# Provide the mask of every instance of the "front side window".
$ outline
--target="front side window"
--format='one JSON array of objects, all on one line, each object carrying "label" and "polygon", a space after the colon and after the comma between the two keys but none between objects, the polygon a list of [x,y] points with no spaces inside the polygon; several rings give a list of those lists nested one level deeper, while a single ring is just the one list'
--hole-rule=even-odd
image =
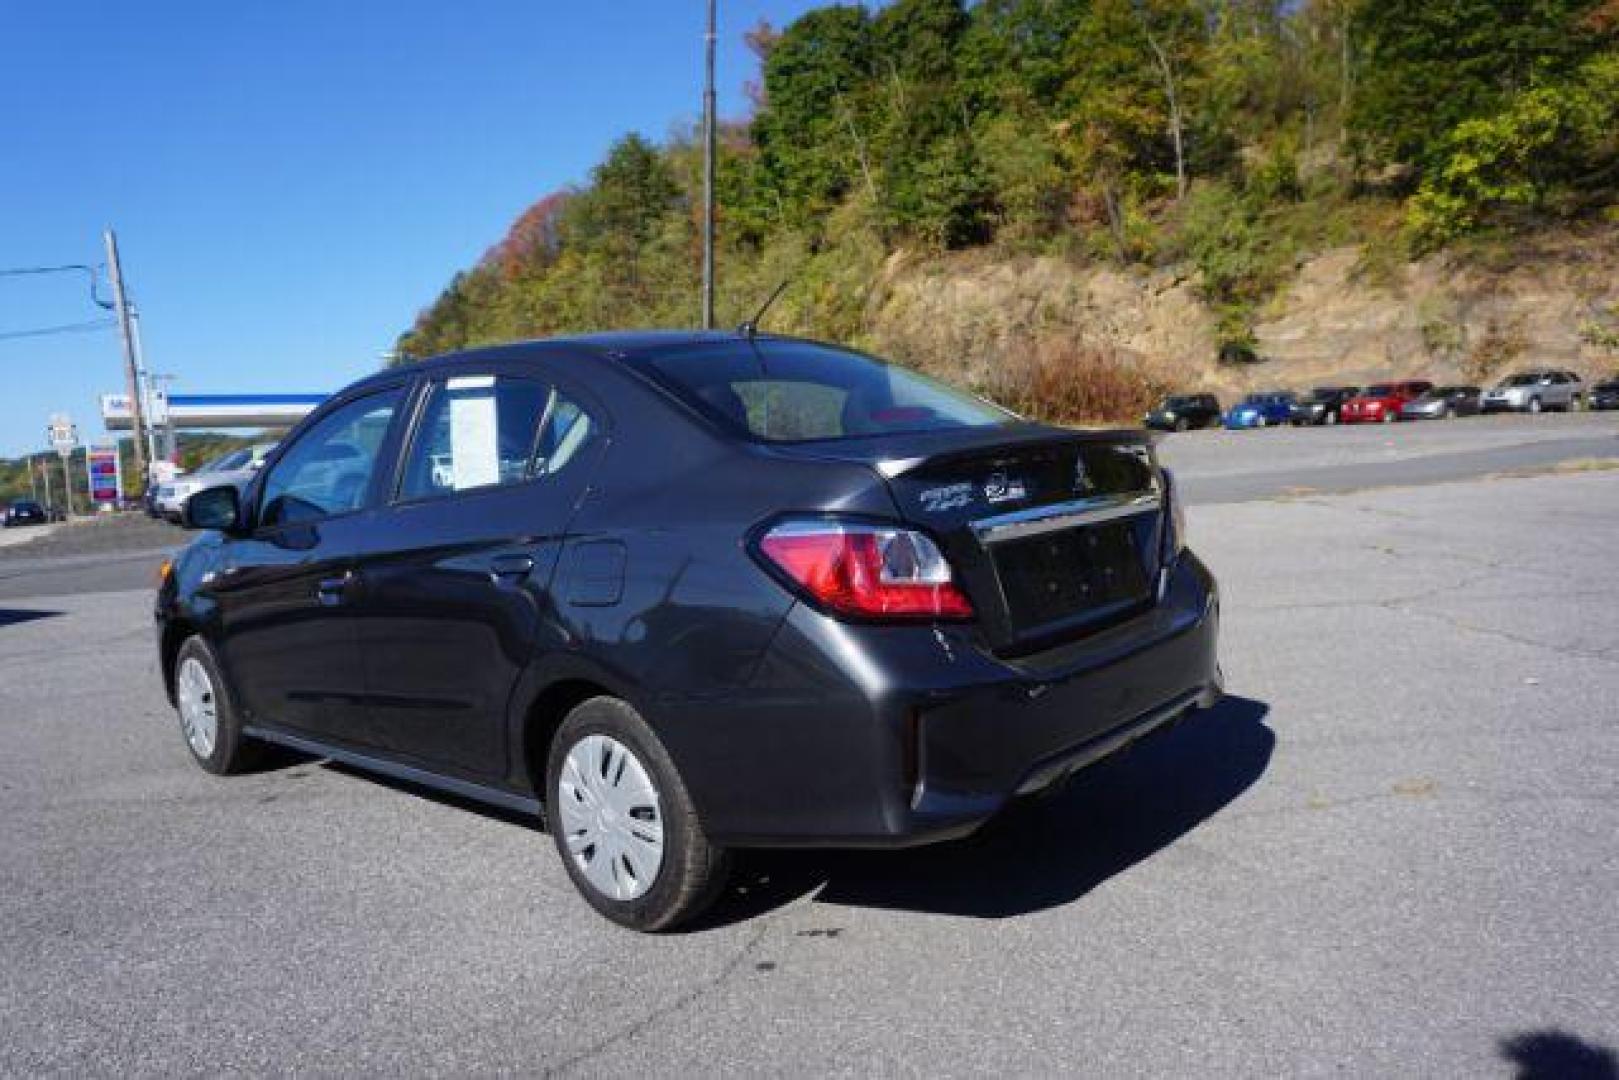
[{"label": "front side window", "polygon": [[381,447],[401,397],[401,390],[395,388],[358,399],[335,410],[301,435],[266,475],[261,498],[259,524],[268,527],[306,522],[359,509],[364,505]]}]

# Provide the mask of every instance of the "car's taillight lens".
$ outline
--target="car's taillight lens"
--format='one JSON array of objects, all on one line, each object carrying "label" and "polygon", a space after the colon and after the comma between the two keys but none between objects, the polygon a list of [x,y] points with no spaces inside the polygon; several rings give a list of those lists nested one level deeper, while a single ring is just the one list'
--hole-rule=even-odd
[{"label": "car's taillight lens", "polygon": [[819,605],[835,613],[875,619],[967,619],[974,615],[971,603],[954,582],[951,567],[936,544],[924,534],[904,528],[860,523],[804,521],[779,523],[762,536],[757,544],[761,554]]}]

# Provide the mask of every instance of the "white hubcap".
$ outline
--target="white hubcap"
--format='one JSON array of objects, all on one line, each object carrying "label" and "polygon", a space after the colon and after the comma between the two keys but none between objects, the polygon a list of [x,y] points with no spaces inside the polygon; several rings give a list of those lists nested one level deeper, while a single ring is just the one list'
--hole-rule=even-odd
[{"label": "white hubcap", "polygon": [[663,821],[658,794],[644,766],[626,746],[607,735],[593,734],[582,739],[570,749],[563,763],[556,800],[558,823],[573,861],[593,887],[604,896],[620,901],[633,900],[645,894],[656,879],[664,857]]},{"label": "white hubcap", "polygon": [[210,677],[205,667],[193,657],[187,657],[182,663],[177,675],[177,695],[182,729],[189,745],[197,757],[210,758],[216,744],[218,723],[216,694]]}]

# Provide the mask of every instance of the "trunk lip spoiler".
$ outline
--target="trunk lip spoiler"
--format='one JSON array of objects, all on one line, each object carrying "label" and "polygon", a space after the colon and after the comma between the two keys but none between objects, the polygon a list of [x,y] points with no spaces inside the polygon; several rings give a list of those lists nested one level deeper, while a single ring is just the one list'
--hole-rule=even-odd
[{"label": "trunk lip spoiler", "polygon": [[995,455],[1000,452],[1059,448],[1077,442],[1090,445],[1138,446],[1151,450],[1162,440],[1159,433],[1141,429],[1061,429],[1045,428],[1024,433],[1019,437],[994,442],[942,448],[933,452],[876,459],[868,463],[885,479],[892,480],[925,466],[942,466],[963,460]]},{"label": "trunk lip spoiler", "polygon": [[1075,527],[1099,524],[1133,516],[1161,511],[1163,502],[1160,492],[1154,489],[1130,493],[1091,497],[1024,509],[972,521],[969,526],[982,543],[992,544]]}]

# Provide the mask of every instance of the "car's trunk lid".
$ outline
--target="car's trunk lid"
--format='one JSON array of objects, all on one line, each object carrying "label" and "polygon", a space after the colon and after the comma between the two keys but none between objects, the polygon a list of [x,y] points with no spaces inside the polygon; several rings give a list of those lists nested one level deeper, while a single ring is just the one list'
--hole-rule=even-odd
[{"label": "car's trunk lid", "polygon": [[1029,652],[1115,623],[1150,607],[1155,598],[1164,528],[1163,490],[1148,434],[1138,431],[1070,431],[1027,425],[1009,429],[974,429],[804,444],[784,448],[788,454],[861,461],[884,475],[903,517],[937,537],[974,603],[992,647],[1006,655]]}]

